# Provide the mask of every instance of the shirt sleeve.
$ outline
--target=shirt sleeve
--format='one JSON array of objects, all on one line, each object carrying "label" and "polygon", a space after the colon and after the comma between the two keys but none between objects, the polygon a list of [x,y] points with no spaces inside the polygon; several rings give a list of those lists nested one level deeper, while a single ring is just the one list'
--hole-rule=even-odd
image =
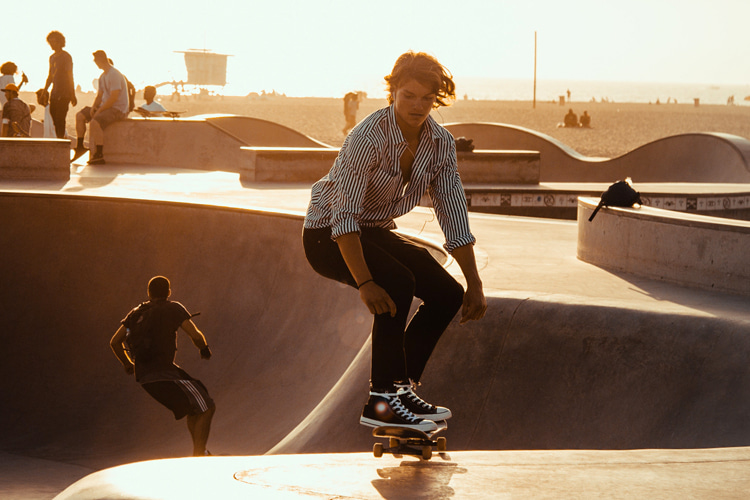
[{"label": "shirt sleeve", "polygon": [[334,240],[343,235],[354,232],[360,233],[360,228],[357,220],[362,211],[364,198],[368,183],[369,172],[377,160],[375,149],[366,136],[355,134],[348,137],[337,158],[333,170],[334,192],[331,205],[331,222],[332,236]]},{"label": "shirt sleeve", "polygon": [[464,191],[458,171],[455,146],[454,141],[447,141],[442,147],[448,147],[446,160],[431,183],[428,191],[433,204],[439,224],[446,238],[445,249],[450,253],[456,248],[469,244],[473,244],[476,240],[470,230],[468,218],[468,210]]}]

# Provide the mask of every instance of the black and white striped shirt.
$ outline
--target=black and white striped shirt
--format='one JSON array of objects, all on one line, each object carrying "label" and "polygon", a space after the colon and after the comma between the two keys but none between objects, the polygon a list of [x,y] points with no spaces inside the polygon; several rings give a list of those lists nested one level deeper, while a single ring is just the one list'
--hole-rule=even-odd
[{"label": "black and white striped shirt", "polygon": [[405,186],[399,160],[408,145],[397,125],[393,105],[371,114],[352,130],[346,139],[329,173],[313,185],[310,204],[305,219],[305,228],[312,229],[331,227],[333,240],[345,234],[359,231],[361,227],[397,228],[394,219],[411,211],[426,192],[429,194],[441,228],[446,238],[445,248],[450,252],[454,249],[476,241],[469,228],[466,199],[457,168],[454,137],[430,117],[425,121],[414,160],[410,182]]}]

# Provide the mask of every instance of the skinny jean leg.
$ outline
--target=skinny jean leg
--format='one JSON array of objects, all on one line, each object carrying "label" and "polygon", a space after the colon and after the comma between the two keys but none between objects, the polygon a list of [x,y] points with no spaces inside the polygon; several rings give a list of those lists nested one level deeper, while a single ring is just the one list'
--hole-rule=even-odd
[{"label": "skinny jean leg", "polygon": [[[363,229],[360,239],[366,261],[375,282],[387,291],[396,304],[397,310],[395,317],[386,314],[374,315],[372,335],[372,353],[371,386],[377,390],[389,390],[395,382],[403,382],[409,379],[419,381],[426,364],[440,337],[461,306],[463,295],[463,289],[424,248],[393,232],[382,229]],[[305,230],[303,238],[307,257],[314,270],[323,276],[357,287],[335,243],[330,238],[330,229],[317,230]],[[414,295],[424,301],[407,327],[408,316]]]}]

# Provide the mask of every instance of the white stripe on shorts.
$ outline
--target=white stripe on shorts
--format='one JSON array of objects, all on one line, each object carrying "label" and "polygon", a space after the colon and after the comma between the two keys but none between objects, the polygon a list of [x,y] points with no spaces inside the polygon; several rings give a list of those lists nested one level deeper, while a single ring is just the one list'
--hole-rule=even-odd
[{"label": "white stripe on shorts", "polygon": [[198,389],[193,383],[192,381],[186,380],[177,380],[177,382],[181,384],[186,392],[190,395],[192,395],[193,399],[201,410],[202,413],[208,410],[208,406],[200,391]]}]

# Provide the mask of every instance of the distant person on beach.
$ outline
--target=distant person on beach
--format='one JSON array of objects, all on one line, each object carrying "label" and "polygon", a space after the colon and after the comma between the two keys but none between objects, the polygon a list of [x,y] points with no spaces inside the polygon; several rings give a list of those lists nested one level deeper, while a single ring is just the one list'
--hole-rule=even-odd
[{"label": "distant person on beach", "polygon": [[591,118],[589,114],[588,114],[586,110],[584,110],[584,111],[580,118],[580,126],[584,128],[590,128]]},{"label": "distant person on beach", "polygon": [[149,301],[143,303],[129,312],[110,341],[110,347],[128,375],[135,374],[135,379],[153,398],[173,412],[175,419],[180,420],[187,415],[187,425],[192,439],[194,456],[203,456],[208,454],[206,446],[215,409],[215,404],[204,385],[175,364],[177,328],[181,328],[190,338],[204,360],[209,360],[212,354],[204,335],[196,326],[184,306],[178,302],[170,301],[171,285],[166,277],[156,276],[149,281],[147,289]]},{"label": "distant person on beach", "polygon": [[49,59],[49,73],[44,87],[45,91],[52,87],[49,97],[49,113],[52,118],[57,138],[66,138],[66,118],[70,104],[76,107],[77,103],[73,73],[73,60],[69,53],[62,49],[66,46],[65,37],[58,31],[51,31],[47,37],[47,41],[53,52]]},{"label": "distant person on beach", "polygon": [[103,151],[104,131],[108,126],[115,122],[126,118],[129,111],[129,101],[127,81],[123,75],[112,64],[103,50],[98,50],[93,53],[95,63],[103,72],[98,81],[96,98],[92,106],[83,108],[76,115],[77,146],[72,161],[76,160],[89,151],[84,146],[84,139],[86,132],[86,124],[90,122],[90,143],[94,145],[96,151],[89,157],[88,165],[100,165],[105,164]]},{"label": "distant person on beach", "polygon": [[[449,72],[432,55],[410,52],[400,56],[386,79],[390,106],[370,114],[349,133],[329,173],[314,184],[304,224],[303,241],[307,260],[318,274],[357,289],[361,299],[373,316],[371,373],[369,398],[361,414],[360,424],[373,427],[390,425],[417,429],[428,432],[438,429],[436,422],[452,417],[450,409],[425,402],[415,393],[428,360],[440,337],[460,308],[462,323],[483,318],[487,305],[473,250],[475,239],[470,230],[465,194],[458,174],[454,137],[430,116],[431,111],[455,99],[455,85]],[[445,247],[459,264],[467,283],[467,291],[423,248],[396,232],[394,219],[411,211],[426,193],[430,196],[436,215],[446,239]],[[410,307],[415,296],[423,302],[409,322]]]},{"label": "distant person on beach", "polygon": [[160,116],[167,111],[160,103],[154,100],[157,94],[156,86],[145,86],[143,93],[146,103],[136,108],[143,114],[147,116]]},{"label": "distant person on beach", "polygon": [[[5,89],[8,84],[16,84],[14,75],[18,72],[18,68],[16,64],[10,61],[8,61],[0,66],[0,90]],[[24,72],[22,73],[21,82],[17,87],[19,91],[25,83],[28,83],[28,79]],[[4,92],[0,92],[0,109],[7,101]]]},{"label": "distant person on beach", "polygon": [[2,129],[0,135],[3,137],[29,137],[31,124],[31,110],[27,104],[19,98],[19,87],[12,83],[8,83],[3,89],[3,92],[6,102],[3,106],[2,111]]},{"label": "distant person on beach", "polygon": [[576,128],[579,126],[577,114],[571,108],[564,118],[564,127],[569,128]]},{"label": "distant person on beach", "polygon": [[359,106],[359,95],[355,92],[348,92],[344,98],[344,108],[345,126],[342,131],[345,136],[356,124],[356,119]]}]

